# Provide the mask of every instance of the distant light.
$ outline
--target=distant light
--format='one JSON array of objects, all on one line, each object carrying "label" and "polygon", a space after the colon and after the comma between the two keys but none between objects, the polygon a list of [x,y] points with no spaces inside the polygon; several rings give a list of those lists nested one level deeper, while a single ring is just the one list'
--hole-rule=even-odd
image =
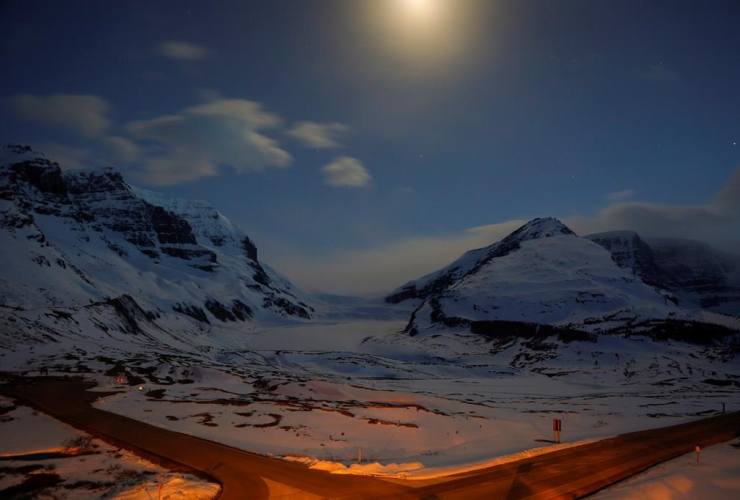
[{"label": "distant light", "polygon": [[138,389],[139,391],[143,391],[143,386],[139,386]]}]

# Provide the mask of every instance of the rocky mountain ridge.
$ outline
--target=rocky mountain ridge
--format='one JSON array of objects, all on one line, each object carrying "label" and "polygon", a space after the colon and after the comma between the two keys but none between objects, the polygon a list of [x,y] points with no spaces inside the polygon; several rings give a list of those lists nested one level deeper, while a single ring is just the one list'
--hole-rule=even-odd
[{"label": "rocky mountain ridge", "polygon": [[499,242],[484,248],[470,251],[450,265],[437,272],[407,283],[385,298],[388,303],[397,303],[412,299],[422,299],[421,303],[412,315],[406,330],[410,335],[427,334],[443,329],[463,330],[494,337],[559,335],[564,338],[585,339],[594,334],[607,333],[635,334],[642,333],[693,340],[720,337],[734,332],[735,320],[702,310],[691,302],[681,305],[678,282],[665,267],[668,258],[659,252],[655,252],[634,233],[581,238],[555,218],[533,219]]},{"label": "rocky mountain ridge", "polygon": [[706,244],[694,240],[659,238],[642,239],[635,231],[615,231],[584,236],[610,251],[617,266],[630,270],[648,284],[671,292],[682,307],[703,309],[719,313],[740,317],[740,259],[719,251]]},{"label": "rocky mountain ridge", "polygon": [[290,282],[258,260],[257,248],[251,239],[206,202],[171,199],[127,185],[121,174],[113,169],[65,171],[27,146],[10,145],[0,147],[0,231],[3,239],[2,258],[5,270],[0,279],[0,304],[7,308],[76,307],[127,295],[153,314],[183,314],[200,323],[243,321],[253,318],[272,320],[283,318],[310,319],[312,308]]}]

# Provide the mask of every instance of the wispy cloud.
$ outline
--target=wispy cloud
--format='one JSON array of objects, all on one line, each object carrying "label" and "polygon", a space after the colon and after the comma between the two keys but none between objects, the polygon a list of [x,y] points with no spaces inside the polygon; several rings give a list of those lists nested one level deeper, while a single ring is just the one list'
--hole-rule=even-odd
[{"label": "wispy cloud", "polygon": [[187,108],[176,114],[162,116],[149,120],[131,122],[125,129],[136,138],[157,142],[159,147],[147,149],[145,157],[145,169],[141,176],[143,181],[152,185],[167,185],[191,181],[200,178],[216,175],[220,165],[232,166],[238,173],[263,171],[266,167],[287,167],[292,161],[292,156],[280,147],[278,142],[264,135],[262,131],[278,127],[283,122],[278,115],[265,111],[259,103],[241,99],[219,99],[205,104]]},{"label": "wispy cloud", "polygon": [[343,156],[334,159],[330,164],[326,165],[321,169],[324,176],[324,183],[335,187],[361,187],[370,186],[373,180],[371,175],[358,159],[347,156]]},{"label": "wispy cloud", "polygon": [[92,95],[80,95],[58,94],[46,96],[38,96],[26,94],[22,94],[3,99],[3,103],[8,110],[19,118],[30,122],[67,129],[92,137],[101,135],[110,125],[111,121],[108,117],[111,107],[105,99]]},{"label": "wispy cloud", "polygon": [[410,280],[446,266],[470,249],[484,247],[499,240],[526,222],[522,220],[513,220],[502,223],[473,228],[455,233],[439,236],[405,238],[388,242],[374,247],[333,252],[312,258],[278,245],[271,245],[264,254],[269,256],[268,262],[300,286],[317,289],[332,293],[357,293],[388,292]]},{"label": "wispy cloud", "polygon": [[123,163],[131,163],[138,160],[141,152],[139,146],[127,138],[119,136],[106,136],[101,139],[101,144],[103,148],[110,157],[112,161]]},{"label": "wispy cloud", "polygon": [[719,246],[730,251],[740,252],[740,166],[731,176],[725,186],[705,203],[692,205],[682,205],[664,204],[630,201],[613,203],[593,216],[575,216],[567,219],[567,223],[580,234],[611,230],[632,229],[645,236],[669,237],[695,239]]},{"label": "wispy cloud", "polygon": [[[269,262],[301,286],[337,293],[388,292],[410,280],[442,268],[469,250],[486,246],[498,241],[525,223],[528,219],[518,219],[469,229],[441,236],[417,237],[388,241],[376,247],[338,251],[312,258],[278,245],[268,249]],[[561,219],[580,236],[603,231],[629,229],[635,230],[644,237],[671,237],[695,239],[709,243],[723,249],[740,253],[740,166],[732,175],[724,187],[703,204],[685,206],[638,202],[614,202],[592,216],[569,216]]]},{"label": "wispy cloud", "polygon": [[630,189],[625,190],[621,190],[610,193],[605,197],[606,200],[611,202],[624,201],[630,199],[634,197],[637,191]]},{"label": "wispy cloud", "polygon": [[178,40],[171,40],[169,41],[164,41],[155,46],[155,52],[160,56],[173,59],[186,60],[202,60],[212,55],[212,51],[203,47],[189,42]]},{"label": "wispy cloud", "polygon": [[33,146],[43,153],[46,158],[53,162],[58,163],[61,169],[75,169],[84,168],[91,155],[89,149],[71,147],[64,144],[52,142],[43,142]]},{"label": "wispy cloud", "polygon": [[349,130],[348,126],[341,123],[334,122],[330,123],[318,123],[306,121],[302,121],[294,124],[292,128],[286,131],[286,134],[302,142],[305,146],[315,148],[335,148],[340,146],[338,138]]}]

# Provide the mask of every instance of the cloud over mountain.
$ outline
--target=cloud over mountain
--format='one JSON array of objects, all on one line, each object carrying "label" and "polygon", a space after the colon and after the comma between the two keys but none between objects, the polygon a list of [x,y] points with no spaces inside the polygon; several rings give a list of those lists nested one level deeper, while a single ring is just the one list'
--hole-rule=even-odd
[{"label": "cloud over mountain", "polygon": [[131,122],[125,129],[136,138],[153,142],[158,145],[149,149],[144,167],[145,180],[152,185],[165,185],[190,181],[200,178],[216,175],[220,166],[231,166],[238,172],[259,172],[269,167],[287,167],[292,161],[292,155],[280,147],[277,141],[264,135],[262,131],[277,128],[281,123],[280,117],[264,110],[259,103],[241,99],[219,99],[205,104],[187,108],[176,114],[161,116],[153,119]]},{"label": "cloud over mountain", "polygon": [[21,119],[38,124],[73,130],[86,136],[92,137],[101,135],[111,124],[108,114],[110,113],[111,107],[105,99],[94,95],[57,94],[45,96],[38,96],[27,94],[20,94],[3,99],[2,103],[16,116]]}]

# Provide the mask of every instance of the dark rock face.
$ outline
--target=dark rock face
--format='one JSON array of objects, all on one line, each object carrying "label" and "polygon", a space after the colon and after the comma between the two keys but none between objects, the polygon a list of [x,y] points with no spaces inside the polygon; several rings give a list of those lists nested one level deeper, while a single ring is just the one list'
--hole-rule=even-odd
[{"label": "dark rock face", "polygon": [[673,279],[670,273],[666,272],[657,262],[652,248],[635,232],[631,231],[604,233],[585,236],[611,252],[613,261],[621,268],[632,270],[634,274],[642,278],[645,283],[663,289],[670,289]]},{"label": "dark rock face", "polygon": [[231,307],[225,305],[214,299],[209,299],[205,304],[206,309],[218,319],[224,322],[246,321],[253,316],[253,312],[251,308],[239,300],[233,300]]},{"label": "dark rock face", "polygon": [[263,308],[267,309],[272,308],[279,310],[286,315],[297,316],[308,320],[311,316],[307,309],[300,305],[296,305],[284,298],[280,297],[265,297],[263,300]]},{"label": "dark rock face", "polygon": [[109,299],[103,303],[113,307],[118,315],[123,321],[124,324],[123,331],[132,334],[141,334],[142,332],[139,322],[144,321],[149,321],[151,318],[147,314],[131,296],[125,294],[115,298]]},{"label": "dark rock face", "polygon": [[412,285],[404,287],[399,291],[384,298],[387,303],[396,304],[410,299],[425,298],[440,292],[453,283],[456,279],[454,275],[458,268],[454,268],[448,273],[443,274],[435,279],[427,285],[419,289]]},{"label": "dark rock face", "polygon": [[202,308],[185,304],[179,303],[172,307],[174,311],[180,313],[184,314],[203,323],[210,324],[207,316],[205,312]]},{"label": "dark rock face", "polygon": [[18,181],[26,182],[36,187],[42,192],[63,196],[67,194],[67,189],[61,175],[61,171],[57,165],[43,159],[34,159],[15,164],[10,168],[16,175]]},{"label": "dark rock face", "polygon": [[159,243],[163,245],[174,244],[185,244],[196,245],[197,241],[188,222],[172,213],[165,210],[161,207],[148,205],[151,207],[151,219],[152,227],[157,235]]},{"label": "dark rock face", "polygon": [[232,308],[232,312],[236,318],[242,321],[245,321],[252,318],[254,313],[252,309],[247,305],[237,299],[232,301],[233,306]]},{"label": "dark rock face", "polygon": [[254,280],[261,285],[269,287],[270,285],[270,281],[269,277],[260,264],[255,261],[249,265],[255,272],[253,276]]},{"label": "dark rock face", "polygon": [[653,249],[657,264],[674,279],[671,285],[676,292],[686,297],[706,309],[740,317],[740,277],[737,272],[740,268],[740,259],[724,254],[705,244],[687,240],[651,239],[647,241]]},{"label": "dark rock face", "polygon": [[206,249],[199,248],[193,249],[186,249],[175,247],[162,246],[161,249],[162,253],[185,260],[190,260],[202,258],[209,262],[213,263],[217,263],[217,257],[215,253]]},{"label": "dark rock face", "polygon": [[244,251],[246,257],[256,262],[258,259],[257,253],[257,249],[255,245],[249,238],[245,236],[242,240],[241,244]]},{"label": "dark rock face", "polygon": [[740,265],[740,261],[722,253],[705,244],[691,240],[657,239],[642,240],[636,232],[624,231],[612,233],[604,233],[587,236],[591,240],[609,250],[615,263],[623,268],[631,270],[644,281],[652,286],[671,292],[675,297],[668,298],[679,303],[690,302],[701,308],[721,313],[740,316],[740,283],[731,283],[730,278]]}]

